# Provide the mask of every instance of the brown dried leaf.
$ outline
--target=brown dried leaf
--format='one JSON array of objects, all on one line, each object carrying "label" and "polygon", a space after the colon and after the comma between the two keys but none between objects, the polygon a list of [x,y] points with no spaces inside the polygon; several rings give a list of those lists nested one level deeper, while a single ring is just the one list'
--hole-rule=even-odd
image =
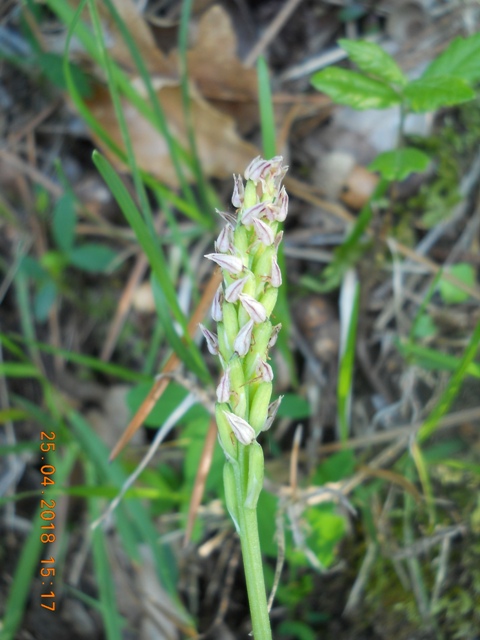
[{"label": "brown dried leaf", "polygon": [[[258,153],[258,149],[253,145],[245,141],[236,133],[233,119],[221,113],[212,107],[199,95],[191,91],[191,113],[202,169],[207,176],[225,178],[236,172],[243,172],[244,168]],[[178,187],[178,180],[172,164],[165,139],[153,125],[148,121],[130,104],[124,101],[123,110],[139,167],[152,174],[161,181],[172,187]],[[157,92],[158,99],[164,111],[172,136],[182,145],[187,147],[188,141],[182,103],[181,90],[179,86],[162,86]],[[108,91],[102,87],[98,87],[93,97],[89,102],[89,108],[110,136],[120,147],[124,148],[119,128]],[[107,155],[114,165],[119,166],[119,160],[106,150]],[[92,134],[97,143],[102,147],[102,141]]]},{"label": "brown dried leaf", "polygon": [[[112,0],[120,17],[128,28],[130,35],[133,39],[149,71],[153,73],[175,78],[177,68],[158,48],[148,25],[132,0]],[[131,71],[137,70],[132,58],[130,52],[108,9],[102,2],[97,5],[100,10],[105,31],[108,50],[113,59],[122,67]]]},{"label": "brown dried leaf", "polygon": [[190,76],[195,82],[204,97],[211,99],[243,102],[257,100],[257,77],[255,69],[246,68],[237,56],[237,39],[229,16],[221,6],[215,5],[202,16],[199,22],[196,43],[187,53],[187,63]]}]

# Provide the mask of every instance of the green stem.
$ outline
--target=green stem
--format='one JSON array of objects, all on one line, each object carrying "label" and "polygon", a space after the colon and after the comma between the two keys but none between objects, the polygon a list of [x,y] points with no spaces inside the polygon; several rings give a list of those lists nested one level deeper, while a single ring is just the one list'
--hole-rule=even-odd
[{"label": "green stem", "polygon": [[253,633],[254,640],[271,640],[272,636],[268,610],[261,552],[258,532],[257,513],[256,509],[248,509],[244,507],[248,471],[246,449],[243,445],[239,445],[239,456],[238,465],[235,465],[235,474],[238,510],[238,516],[242,551]]}]

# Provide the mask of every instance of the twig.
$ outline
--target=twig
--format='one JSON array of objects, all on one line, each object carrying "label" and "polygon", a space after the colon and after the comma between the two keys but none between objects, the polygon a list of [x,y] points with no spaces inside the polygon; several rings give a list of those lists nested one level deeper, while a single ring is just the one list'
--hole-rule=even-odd
[{"label": "twig", "polygon": [[269,44],[283,27],[290,16],[302,0],[288,0],[281,10],[270,24],[256,44],[244,60],[244,65],[247,67],[251,67]]}]

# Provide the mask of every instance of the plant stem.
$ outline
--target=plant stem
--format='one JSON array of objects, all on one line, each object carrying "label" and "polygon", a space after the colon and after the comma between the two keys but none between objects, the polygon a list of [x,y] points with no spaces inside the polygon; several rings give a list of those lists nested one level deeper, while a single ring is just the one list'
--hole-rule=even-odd
[{"label": "plant stem", "polygon": [[272,636],[268,610],[261,552],[258,532],[257,513],[256,509],[248,509],[244,507],[246,481],[248,470],[246,465],[247,457],[244,445],[239,445],[239,458],[238,465],[235,465],[235,474],[237,494],[238,514],[242,552],[253,632],[254,640],[271,640]]}]

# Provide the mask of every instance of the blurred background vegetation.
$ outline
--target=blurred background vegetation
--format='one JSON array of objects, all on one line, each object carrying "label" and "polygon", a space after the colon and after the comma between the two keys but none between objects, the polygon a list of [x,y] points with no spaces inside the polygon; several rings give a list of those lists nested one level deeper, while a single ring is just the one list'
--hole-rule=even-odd
[{"label": "blurred background vegetation", "polygon": [[211,250],[222,222],[214,209],[231,212],[232,173],[242,173],[253,157],[281,154],[290,168],[285,183],[291,199],[282,259],[284,290],[273,315],[284,327],[272,357],[277,395],[284,396],[275,426],[263,436],[267,473],[258,511],[267,587],[276,591],[270,615],[275,639],[476,640],[480,626],[480,415],[479,156],[480,6],[453,0],[346,2],[339,0],[195,0],[3,0],[0,13],[0,639],[113,639],[248,638],[250,623],[238,540],[224,504],[221,453],[210,409],[217,372],[196,328],[199,321],[207,322],[217,277],[203,255]]}]

